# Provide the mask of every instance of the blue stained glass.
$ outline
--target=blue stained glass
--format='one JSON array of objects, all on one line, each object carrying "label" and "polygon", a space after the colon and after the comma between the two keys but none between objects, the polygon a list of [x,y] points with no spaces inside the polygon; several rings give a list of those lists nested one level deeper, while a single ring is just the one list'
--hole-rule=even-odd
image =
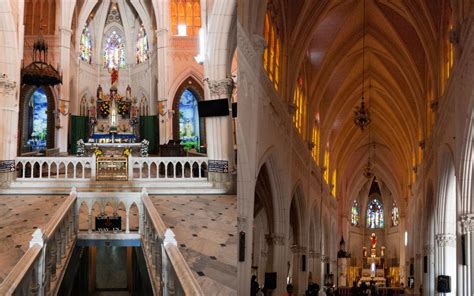
[{"label": "blue stained glass", "polygon": [[90,64],[91,64],[92,58],[92,43],[89,30],[88,29],[87,25],[86,25],[83,30],[80,41],[80,56],[81,60]]},{"label": "blue stained glass", "polygon": [[195,96],[190,90],[186,89],[183,92],[180,98],[179,105],[179,132],[181,143],[187,150],[194,148],[198,150],[200,146],[200,139],[199,118],[197,104],[197,100]]},{"label": "blue stained glass", "polygon": [[32,132],[28,140],[28,144],[30,144],[33,150],[42,150],[46,149],[47,118],[47,97],[44,91],[40,86],[33,94],[31,98],[30,105],[32,109],[32,115],[30,112],[30,116],[32,116]]},{"label": "blue stained glass", "polygon": [[367,210],[367,214],[366,221],[367,228],[383,228],[384,226],[384,219],[383,206],[381,202],[377,199],[374,199],[369,202]]},{"label": "blue stained glass", "polygon": [[351,225],[354,226],[358,226],[359,222],[359,218],[360,216],[358,204],[356,201],[354,201],[352,206],[351,213]]}]

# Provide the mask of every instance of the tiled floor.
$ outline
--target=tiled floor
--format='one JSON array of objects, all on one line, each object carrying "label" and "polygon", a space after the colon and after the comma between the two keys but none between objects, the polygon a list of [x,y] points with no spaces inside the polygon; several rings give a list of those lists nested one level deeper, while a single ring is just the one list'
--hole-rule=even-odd
[{"label": "tiled floor", "polygon": [[236,197],[225,195],[173,196],[163,195],[159,196],[150,196],[163,220],[174,232],[182,253],[198,280],[206,295],[237,295],[237,210]]},{"label": "tiled floor", "polygon": [[0,284],[20,259],[28,248],[32,235],[36,228],[41,228],[45,226],[64,200],[66,196],[48,196],[26,195],[10,196],[0,195]]}]

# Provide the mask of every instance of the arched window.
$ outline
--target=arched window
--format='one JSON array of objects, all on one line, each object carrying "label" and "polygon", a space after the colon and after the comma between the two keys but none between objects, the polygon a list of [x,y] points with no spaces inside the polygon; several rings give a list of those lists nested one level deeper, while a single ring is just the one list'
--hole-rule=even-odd
[{"label": "arched window", "polygon": [[91,64],[92,58],[92,43],[90,34],[87,23],[82,32],[80,42],[80,56],[81,60],[90,64]]},{"label": "arched window", "polygon": [[80,116],[87,116],[88,114],[88,105],[87,100],[85,95],[84,95],[81,100],[80,103]]},{"label": "arched window", "polygon": [[33,151],[38,151],[46,149],[47,141],[46,134],[47,136],[47,119],[48,102],[47,97],[43,88],[39,87],[32,95],[30,99],[29,104],[28,129],[29,135],[27,143]]},{"label": "arched window", "polygon": [[149,112],[148,100],[144,95],[141,99],[140,104],[140,115],[143,116],[148,116]]},{"label": "arched window", "polygon": [[392,211],[391,216],[392,222],[392,226],[397,226],[399,225],[399,221],[400,217],[399,209],[396,204],[395,201],[392,206]]},{"label": "arched window", "polygon": [[200,0],[170,0],[170,21],[171,31],[173,35],[186,36],[193,36],[198,35],[201,26],[200,7]]},{"label": "arched window", "polygon": [[336,198],[336,183],[337,177],[336,170],[334,170],[332,175],[331,186],[331,192],[334,198],[335,196]]},{"label": "arched window", "polygon": [[353,226],[357,226],[359,225],[360,213],[359,206],[357,202],[357,201],[354,200],[352,205],[351,212],[351,225]]},{"label": "arched window", "polygon": [[280,74],[280,56],[282,44],[281,39],[280,33],[278,29],[271,16],[270,10],[265,13],[264,30],[264,34],[263,36],[267,43],[267,47],[265,49],[263,53],[263,64],[264,68],[268,75],[270,79],[274,84],[275,89],[279,90]]},{"label": "arched window", "polygon": [[116,69],[120,68],[124,68],[126,64],[124,40],[122,38],[115,30],[107,37],[104,48],[104,67],[110,69],[114,68]]},{"label": "arched window", "polygon": [[143,25],[142,25],[139,30],[136,45],[136,63],[138,64],[146,61],[149,57],[148,50],[149,50],[148,43],[147,35]]},{"label": "arched window", "polygon": [[368,204],[367,211],[366,224],[367,228],[383,228],[384,226],[384,217],[383,204],[377,199],[372,199]]},{"label": "arched window", "polygon": [[186,88],[181,95],[179,102],[179,139],[186,150],[193,149],[191,148],[199,149],[200,145],[200,136],[199,119],[197,106],[198,101],[193,92]]},{"label": "arched window", "polygon": [[294,93],[293,102],[294,108],[295,108],[293,116],[293,122],[298,131],[304,140],[305,136],[306,113],[306,98],[303,87],[303,79],[300,77],[297,82]]},{"label": "arched window", "polygon": [[317,165],[320,165],[320,158],[319,160],[320,154],[320,133],[319,128],[315,123],[313,127],[312,136],[312,145],[313,143],[312,152],[312,156]]},{"label": "arched window", "polygon": [[330,160],[329,145],[327,145],[324,156],[324,169],[325,167],[324,174],[324,179],[326,183],[329,183],[329,170]]}]

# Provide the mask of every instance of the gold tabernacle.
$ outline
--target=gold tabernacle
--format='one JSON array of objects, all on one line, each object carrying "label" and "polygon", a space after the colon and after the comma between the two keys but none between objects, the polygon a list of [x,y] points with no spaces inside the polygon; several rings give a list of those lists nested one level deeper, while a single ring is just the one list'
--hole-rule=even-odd
[{"label": "gold tabernacle", "polygon": [[99,180],[119,180],[124,181],[128,180],[128,161],[127,157],[123,157],[119,156],[118,157],[110,156],[98,156],[96,162],[97,174],[96,178],[99,182]]}]

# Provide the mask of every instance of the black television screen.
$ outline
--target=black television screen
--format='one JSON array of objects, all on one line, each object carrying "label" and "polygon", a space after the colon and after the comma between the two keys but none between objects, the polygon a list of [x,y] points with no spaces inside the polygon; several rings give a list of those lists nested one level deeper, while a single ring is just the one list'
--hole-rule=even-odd
[{"label": "black television screen", "polygon": [[199,101],[198,103],[198,107],[199,117],[206,117],[225,116],[229,115],[229,108],[228,99],[216,99],[218,100],[213,100]]}]

